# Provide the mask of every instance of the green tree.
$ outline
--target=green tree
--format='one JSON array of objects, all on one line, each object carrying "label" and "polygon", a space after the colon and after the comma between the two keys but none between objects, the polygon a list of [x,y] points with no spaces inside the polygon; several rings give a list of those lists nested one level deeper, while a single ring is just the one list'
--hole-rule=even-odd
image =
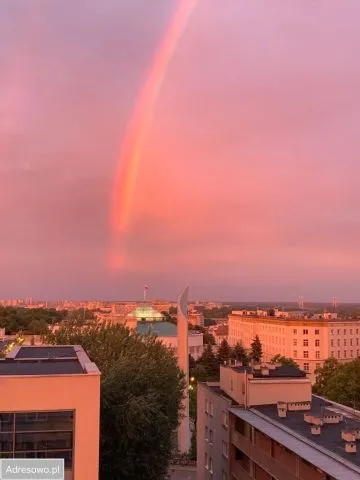
[{"label": "green tree", "polygon": [[313,384],[313,389],[314,393],[321,395],[325,395],[327,391],[328,384],[330,379],[340,367],[340,363],[335,358],[331,357],[324,361],[323,367],[316,370],[316,380],[314,386]]},{"label": "green tree", "polygon": [[218,379],[219,375],[219,364],[210,344],[207,344],[202,355],[198,361],[198,365],[199,363],[204,369],[208,377]]},{"label": "green tree", "polygon": [[224,364],[225,361],[228,362],[231,356],[231,350],[228,343],[226,339],[223,339],[219,347],[217,354],[217,359],[220,364]]},{"label": "green tree", "polygon": [[279,354],[277,354],[271,359],[271,363],[279,363],[282,365],[290,365],[299,368],[299,366],[292,358],[283,356]]},{"label": "green tree", "polygon": [[214,336],[206,331],[205,331],[203,336],[203,340],[205,344],[215,345],[216,344]]},{"label": "green tree", "polygon": [[356,409],[360,409],[360,384],[359,380],[360,376],[360,359],[355,360],[345,364],[341,364],[336,367],[329,376],[326,381],[324,389],[324,395],[329,399]]},{"label": "green tree", "polygon": [[261,361],[262,353],[262,345],[258,336],[257,334],[251,344],[251,350],[250,355],[251,359],[255,361],[255,362],[259,362]]},{"label": "green tree", "polygon": [[171,443],[172,435],[178,424],[180,404],[185,386],[183,373],[179,369],[174,354],[152,336],[145,337],[130,333],[128,329],[120,325],[86,325],[80,328],[70,322],[57,332],[48,334],[46,340],[51,344],[79,344],[86,350],[91,360],[95,362],[102,373],[101,382],[101,428],[100,451],[100,480],[107,480],[156,480],[165,478],[171,456],[172,447]]},{"label": "green tree", "polygon": [[231,358],[238,361],[242,362],[243,365],[248,365],[249,362],[248,357],[246,351],[242,345],[242,344],[238,342],[234,347],[231,352]]}]

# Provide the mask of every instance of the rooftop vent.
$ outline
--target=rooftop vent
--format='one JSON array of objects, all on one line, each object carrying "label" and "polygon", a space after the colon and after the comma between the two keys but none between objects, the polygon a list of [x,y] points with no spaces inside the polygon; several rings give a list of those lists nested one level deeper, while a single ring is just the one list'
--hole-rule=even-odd
[{"label": "rooftop vent", "polygon": [[342,439],[346,441],[344,442],[348,442],[350,443],[355,442],[356,438],[356,431],[353,429],[345,429],[347,430],[342,430]]},{"label": "rooftop vent", "polygon": [[348,453],[356,453],[356,443],[354,442],[345,442],[345,451]]},{"label": "rooftop vent", "polygon": [[266,366],[262,366],[261,370],[261,374],[264,376],[269,376],[269,368]]},{"label": "rooftop vent", "polygon": [[287,405],[285,402],[279,401],[278,403],[277,401],[277,406],[278,416],[281,418],[285,418],[287,415]]},{"label": "rooftop vent", "polygon": [[288,407],[289,411],[303,411],[310,410],[311,406],[311,402],[305,401],[303,402],[290,402],[288,405]]},{"label": "rooftop vent", "polygon": [[312,424],[311,427],[311,434],[314,435],[320,435],[321,433],[321,425],[319,424]]}]

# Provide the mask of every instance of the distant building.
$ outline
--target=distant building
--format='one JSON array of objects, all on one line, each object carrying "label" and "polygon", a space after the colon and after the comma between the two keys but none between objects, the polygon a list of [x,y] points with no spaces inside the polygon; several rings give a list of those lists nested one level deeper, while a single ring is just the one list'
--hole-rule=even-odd
[{"label": "distant building", "polygon": [[78,346],[27,347],[21,346],[15,348],[6,358],[0,361],[0,395],[1,457],[14,458],[65,458],[65,480],[82,479],[97,480],[99,473],[99,426],[100,404],[100,373],[95,364],[91,362],[82,348]]},{"label": "distant building", "polygon": [[229,329],[229,327],[227,323],[223,323],[218,325],[209,327],[209,332],[213,335],[216,345],[220,345],[223,340],[224,340],[228,341]]},{"label": "distant building", "polygon": [[360,478],[360,454],[358,442],[360,435],[360,412],[326,400],[311,394],[311,382],[302,371],[291,366],[263,364],[255,367],[229,366],[220,366],[220,383],[204,383],[198,385],[197,426],[197,480],[274,480],[354,480]]},{"label": "distant building", "polygon": [[333,357],[342,362],[352,360],[360,356],[360,319],[344,320],[330,317],[326,312],[321,318],[283,318],[268,316],[245,315],[241,312],[234,311],[229,317],[229,343],[232,347],[238,342],[242,343],[245,349],[249,349],[254,338],[257,334],[262,344],[264,361],[269,361],[277,354],[292,358],[297,362],[301,369],[307,372],[313,381],[315,377],[315,370],[320,367],[327,358]]},{"label": "distant building", "polygon": [[188,315],[188,317],[189,323],[195,326],[204,326],[204,316],[202,312],[194,311],[190,311]]}]

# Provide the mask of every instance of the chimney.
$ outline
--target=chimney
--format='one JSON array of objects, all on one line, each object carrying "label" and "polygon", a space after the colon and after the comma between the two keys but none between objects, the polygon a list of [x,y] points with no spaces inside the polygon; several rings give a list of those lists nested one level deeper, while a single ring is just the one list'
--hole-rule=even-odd
[{"label": "chimney", "polygon": [[280,401],[276,403],[278,404],[277,405],[278,417],[283,418],[285,418],[287,415],[287,403],[285,402]]},{"label": "chimney", "polygon": [[311,434],[314,435],[320,435],[321,433],[321,425],[319,424],[312,424],[311,427]]},{"label": "chimney", "polygon": [[348,430],[342,430],[342,439],[346,441],[344,442],[348,442],[350,443],[355,442],[356,438],[356,434],[355,430],[351,429],[346,429]]}]

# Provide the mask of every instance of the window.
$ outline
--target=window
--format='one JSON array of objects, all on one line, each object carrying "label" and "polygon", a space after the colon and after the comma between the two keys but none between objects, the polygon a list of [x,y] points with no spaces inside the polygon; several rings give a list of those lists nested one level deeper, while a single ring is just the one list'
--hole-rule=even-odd
[{"label": "window", "polygon": [[352,335],[352,329],[350,329],[350,335]]},{"label": "window", "polygon": [[208,441],[209,439],[209,430],[208,426],[205,426],[205,440]]},{"label": "window", "polygon": [[297,329],[293,329],[293,334],[297,335],[295,334],[297,334]]},{"label": "window", "polygon": [[344,351],[344,358],[347,358],[347,353],[348,352]]},{"label": "window", "polygon": [[308,334],[308,330],[306,329],[303,330],[303,335],[307,335]]},{"label": "window", "polygon": [[293,346],[297,346],[297,339],[293,339]]},{"label": "window", "polygon": [[303,358],[308,358],[309,356],[309,352],[307,351],[303,351]]},{"label": "window", "polygon": [[356,346],[359,346],[359,338],[357,338],[356,341]]},{"label": "window", "polygon": [[340,339],[337,340],[337,345],[340,346]]},{"label": "window", "polygon": [[308,346],[308,339],[304,339],[303,342],[303,346]]},{"label": "window", "polygon": [[297,358],[297,350],[294,350],[293,353],[293,357],[296,358]]},{"label": "window", "polygon": [[344,335],[346,335],[346,329],[344,329]]},{"label": "window", "polygon": [[350,353],[350,357],[353,357],[353,350],[351,350]]},{"label": "window", "polygon": [[348,345],[347,344],[346,339],[344,339],[344,346]]},{"label": "window", "polygon": [[320,330],[319,329],[315,329],[315,335],[319,335],[320,334]]},{"label": "window", "polygon": [[209,464],[208,455],[205,451],[205,468],[207,469],[209,468]]},{"label": "window", "polygon": [[228,412],[223,412],[223,423],[222,423],[224,427],[228,428],[229,424]]},{"label": "window", "polygon": [[316,363],[316,370],[317,370],[321,368],[321,363]]},{"label": "window", "polygon": [[337,352],[337,357],[340,358],[340,351]]},{"label": "window", "polygon": [[208,414],[209,412],[209,404],[208,399],[205,399],[205,413]]},{"label": "window", "polygon": [[331,329],[331,335],[333,335],[333,329]]},{"label": "window", "polygon": [[222,453],[224,457],[228,458],[228,443],[224,441],[222,443]]},{"label": "window", "polygon": [[354,345],[353,344],[353,342],[351,338],[350,340],[350,346]]},{"label": "window", "polygon": [[209,460],[209,469],[210,473],[213,473],[213,464],[212,457],[210,457]]},{"label": "window", "polygon": [[321,340],[317,339],[315,341],[315,347],[319,347],[320,345],[320,341]]},{"label": "window", "polygon": [[209,442],[212,443],[213,443],[213,431],[211,428],[209,431]]},{"label": "window", "polygon": [[309,370],[309,363],[304,363],[304,371],[308,372]]},{"label": "window", "polygon": [[338,329],[337,332],[338,335],[340,335],[340,329]]},{"label": "window", "polygon": [[0,413],[0,451],[2,457],[11,458],[64,458],[66,470],[72,470],[73,446],[73,439],[74,415],[72,411],[50,411],[48,412],[31,412],[4,414]]},{"label": "window", "polygon": [[332,338],[331,343],[331,347],[335,346],[334,345],[334,341]]},{"label": "window", "polygon": [[210,401],[209,404],[209,412],[210,416],[213,416],[214,415],[213,402]]},{"label": "window", "polygon": [[315,353],[315,357],[316,359],[320,359],[320,351],[316,351]]},{"label": "window", "polygon": [[331,351],[331,357],[334,357],[334,351]]},{"label": "window", "polygon": [[358,329],[356,329],[356,334],[358,334]]}]

